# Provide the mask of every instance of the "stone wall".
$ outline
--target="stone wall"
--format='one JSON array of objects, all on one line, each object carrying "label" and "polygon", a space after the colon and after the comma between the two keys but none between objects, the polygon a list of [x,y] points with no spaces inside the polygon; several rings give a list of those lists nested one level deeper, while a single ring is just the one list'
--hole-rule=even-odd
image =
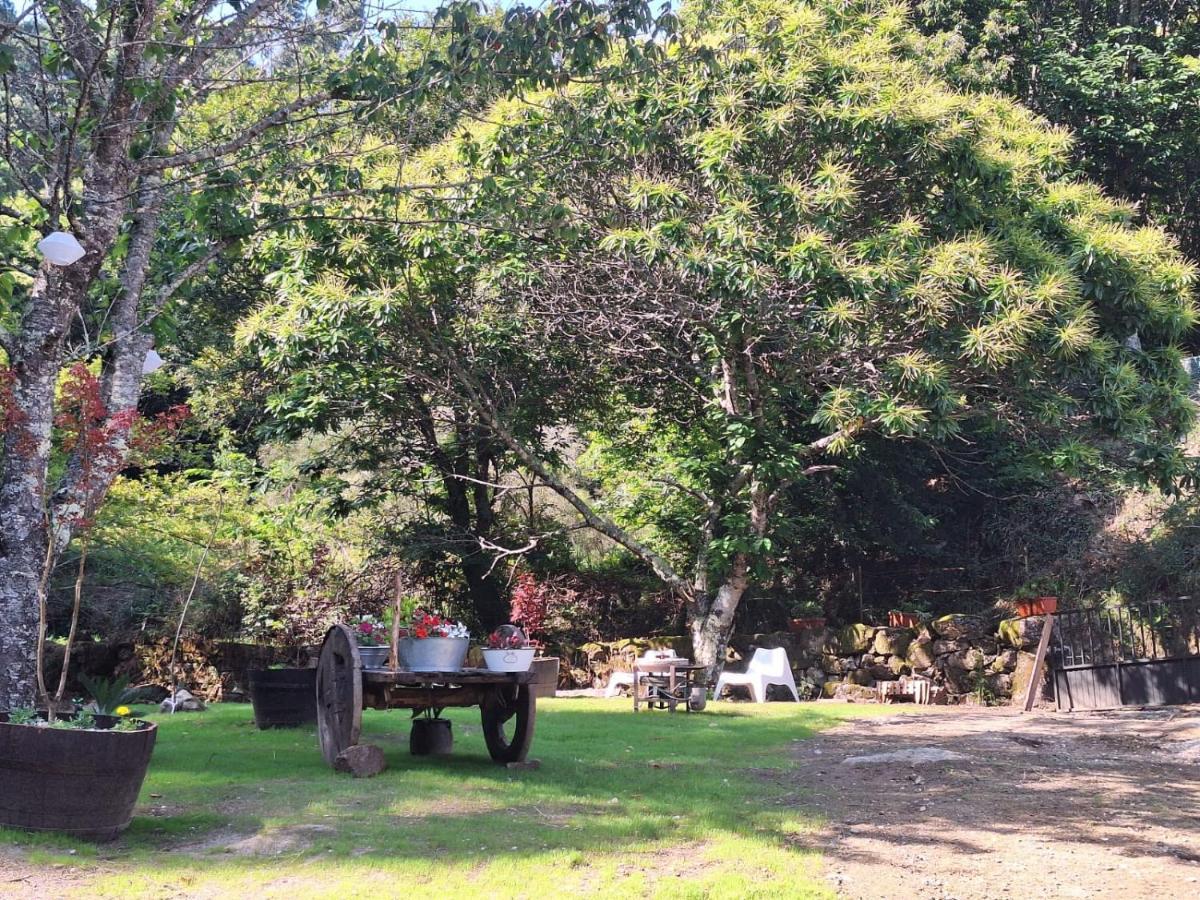
[{"label": "stone wall", "polygon": [[[935,703],[1008,703],[1015,697],[1022,701],[1033,669],[1034,649],[1041,634],[1043,620],[1039,617],[1006,620],[994,631],[985,620],[972,616],[952,613],[914,629],[855,624],[836,629],[818,628],[805,631],[733,636],[729,644],[728,663],[735,671],[742,668],[755,647],[783,647],[787,652],[801,694],[857,700],[874,698],[876,684],[913,674],[931,679]],[[587,644],[564,656],[563,686],[603,687],[614,669],[628,670],[635,658],[650,649],[670,649],[687,658],[692,654],[688,637],[662,637]]]}]

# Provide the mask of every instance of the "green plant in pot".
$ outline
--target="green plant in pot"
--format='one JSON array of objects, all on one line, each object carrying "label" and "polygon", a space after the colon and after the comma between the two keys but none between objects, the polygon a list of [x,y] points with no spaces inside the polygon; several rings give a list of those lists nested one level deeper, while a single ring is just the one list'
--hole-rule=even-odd
[{"label": "green plant in pot", "polygon": [[86,679],[95,689],[90,709],[65,714],[24,708],[0,714],[0,826],[35,831],[53,831],[93,840],[111,840],[128,827],[155,745],[157,726],[132,716],[124,701],[131,698],[127,680]]},{"label": "green plant in pot", "polygon": [[822,605],[814,600],[796,600],[789,605],[789,613],[788,630],[797,633],[824,628],[826,624],[826,619]]}]

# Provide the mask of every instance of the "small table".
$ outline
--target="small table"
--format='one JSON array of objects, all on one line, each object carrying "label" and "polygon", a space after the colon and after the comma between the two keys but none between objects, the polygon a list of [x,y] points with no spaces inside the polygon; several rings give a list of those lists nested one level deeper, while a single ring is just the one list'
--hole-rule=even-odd
[{"label": "small table", "polygon": [[[644,702],[648,708],[667,709],[674,713],[678,705],[683,704],[686,711],[691,712],[693,708],[691,700],[693,690],[704,687],[703,675],[707,670],[706,666],[693,664],[686,658],[675,657],[649,661],[641,658],[633,667],[634,683],[634,711],[638,711],[640,703]],[[645,676],[639,679],[639,673]]]},{"label": "small table", "polygon": [[359,742],[362,708],[430,710],[436,714],[447,707],[480,707],[484,738],[491,758],[501,764],[525,761],[532,740],[536,713],[536,671],[509,673],[470,668],[453,672],[433,673],[363,667],[353,633],[343,625],[333,625],[325,637],[317,670],[318,737],[324,758],[331,767],[341,752]]}]

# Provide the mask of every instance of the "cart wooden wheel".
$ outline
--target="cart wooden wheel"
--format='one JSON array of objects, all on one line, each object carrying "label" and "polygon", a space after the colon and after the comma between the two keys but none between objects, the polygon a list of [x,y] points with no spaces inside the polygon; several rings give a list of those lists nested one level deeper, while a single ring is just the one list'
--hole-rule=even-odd
[{"label": "cart wooden wheel", "polygon": [[480,705],[484,737],[491,757],[497,762],[506,763],[524,761],[533,738],[536,713],[536,696],[531,686],[524,684],[518,686],[515,692],[510,687],[502,687],[489,693]]},{"label": "cart wooden wheel", "polygon": [[362,694],[361,661],[353,634],[345,625],[335,624],[327,632],[320,654],[316,680],[318,732],[322,753],[326,763],[332,766],[340,753],[358,742],[361,728]]}]

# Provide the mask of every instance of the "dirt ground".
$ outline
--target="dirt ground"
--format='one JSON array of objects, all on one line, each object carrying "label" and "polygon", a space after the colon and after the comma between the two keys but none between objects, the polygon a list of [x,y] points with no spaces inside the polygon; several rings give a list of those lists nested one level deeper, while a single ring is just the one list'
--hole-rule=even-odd
[{"label": "dirt ground", "polygon": [[[1200,707],[1177,707],[1074,714],[1039,712],[1023,715],[1007,709],[941,709],[850,721],[812,740],[797,743],[797,804],[820,807],[831,824],[815,841],[826,857],[827,878],[840,895],[849,898],[905,898],[909,900],[1001,900],[1005,898],[1191,898],[1200,896]],[[901,753],[901,760],[872,760],[873,755]]]}]

